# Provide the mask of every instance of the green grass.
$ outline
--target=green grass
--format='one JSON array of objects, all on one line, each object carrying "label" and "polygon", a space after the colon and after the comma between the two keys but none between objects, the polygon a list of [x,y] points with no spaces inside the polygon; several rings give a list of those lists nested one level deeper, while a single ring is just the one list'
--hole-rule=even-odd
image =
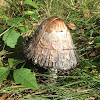
[{"label": "green grass", "polygon": [[[23,100],[26,98],[29,100],[51,100],[49,99],[58,100],[95,100],[100,99],[100,35],[100,4],[99,0],[34,0],[33,5],[31,1],[32,0],[27,0],[23,3],[24,0],[20,1],[21,0],[4,0],[8,2],[9,3],[4,3],[3,0],[1,1],[2,5],[0,5],[0,68],[3,72],[1,70],[0,77],[0,98],[7,94],[6,98]],[[71,32],[71,34],[75,44],[77,52],[80,58],[80,63],[77,67],[76,69],[66,72],[61,73],[59,76],[58,80],[55,84],[51,83],[47,80],[42,80],[41,76],[46,76],[43,74],[38,73],[38,71],[32,69],[34,65],[33,65],[25,59],[22,49],[22,44],[28,37],[32,37],[35,31],[42,21],[52,16],[57,16],[63,19],[66,23]],[[22,83],[20,81],[16,81],[16,77],[14,77],[14,74],[18,71],[20,71],[20,68],[24,68],[23,69],[27,74],[31,75],[30,78],[31,80],[33,76],[30,74],[34,74],[34,70],[37,80],[38,89],[26,87],[24,87],[25,85],[26,84],[18,85]],[[14,43],[13,45],[8,41],[9,37],[9,33],[10,34],[12,39]],[[77,29],[73,29],[70,25],[70,23],[74,24],[76,28]],[[25,77],[24,72],[20,72],[18,74],[23,74],[23,75],[19,77]],[[19,34],[20,32],[20,35],[13,35],[13,31],[14,32]],[[25,82],[28,80],[27,78]],[[31,3],[28,2],[30,1]],[[29,69],[31,70],[26,70]]]}]

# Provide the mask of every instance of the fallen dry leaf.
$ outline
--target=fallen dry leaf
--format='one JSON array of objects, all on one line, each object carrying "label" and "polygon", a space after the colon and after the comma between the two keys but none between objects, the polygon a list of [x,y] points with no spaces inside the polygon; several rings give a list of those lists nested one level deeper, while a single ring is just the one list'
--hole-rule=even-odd
[{"label": "fallen dry leaf", "polygon": [[91,57],[96,56],[95,52],[93,53],[90,54]]},{"label": "fallen dry leaf", "polygon": [[90,13],[91,12],[87,9],[84,10],[84,14],[83,14],[85,19],[87,19]]},{"label": "fallen dry leaf", "polygon": [[6,94],[5,94],[1,96],[0,99],[1,100],[6,100],[7,96]]},{"label": "fallen dry leaf", "polygon": [[77,28],[75,24],[71,22],[68,24],[68,25],[70,29],[75,30]]}]

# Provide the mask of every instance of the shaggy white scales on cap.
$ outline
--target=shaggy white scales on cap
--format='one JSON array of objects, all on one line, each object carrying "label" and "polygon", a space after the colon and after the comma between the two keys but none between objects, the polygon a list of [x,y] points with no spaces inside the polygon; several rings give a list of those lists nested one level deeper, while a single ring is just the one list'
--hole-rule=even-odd
[{"label": "shaggy white scales on cap", "polygon": [[24,53],[26,54],[27,58],[32,59],[33,63],[45,68],[53,68],[59,70],[68,70],[73,68],[77,65],[78,61],[78,57],[76,53],[75,48],[73,44],[73,41],[70,32],[67,27],[65,23],[62,19],[54,17],[52,17],[42,22],[40,26],[38,28],[33,37],[29,42],[24,45]]}]

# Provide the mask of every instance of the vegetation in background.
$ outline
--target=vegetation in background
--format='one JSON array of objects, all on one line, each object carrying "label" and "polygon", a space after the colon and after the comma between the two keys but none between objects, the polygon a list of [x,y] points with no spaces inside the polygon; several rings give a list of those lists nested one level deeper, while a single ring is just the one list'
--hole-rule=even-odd
[{"label": "vegetation in background", "polygon": [[[30,99],[41,100],[47,100],[51,99],[58,100],[69,100],[67,99],[76,100],[95,100],[100,99],[100,4],[99,0],[4,0],[0,0],[0,99],[17,99],[22,100],[27,99],[32,100]],[[79,55],[80,59],[80,63],[75,70],[71,70],[71,71],[60,74],[58,80],[56,84],[50,82],[46,80],[42,80],[41,77],[46,75],[42,74],[41,75],[38,71],[34,71],[34,65],[31,65],[25,58],[23,52],[22,46],[24,41],[29,37],[31,38],[40,23],[51,16],[57,16],[63,19],[66,23],[71,32],[72,38],[73,36],[74,44],[76,45],[76,49]]]}]

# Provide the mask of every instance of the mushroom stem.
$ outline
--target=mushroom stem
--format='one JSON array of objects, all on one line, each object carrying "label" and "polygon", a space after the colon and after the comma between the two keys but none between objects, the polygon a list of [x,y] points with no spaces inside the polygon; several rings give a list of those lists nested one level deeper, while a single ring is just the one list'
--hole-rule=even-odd
[{"label": "mushroom stem", "polygon": [[57,69],[53,68],[50,68],[49,72],[50,76],[50,79],[56,80],[57,78],[57,71],[58,73]]}]

